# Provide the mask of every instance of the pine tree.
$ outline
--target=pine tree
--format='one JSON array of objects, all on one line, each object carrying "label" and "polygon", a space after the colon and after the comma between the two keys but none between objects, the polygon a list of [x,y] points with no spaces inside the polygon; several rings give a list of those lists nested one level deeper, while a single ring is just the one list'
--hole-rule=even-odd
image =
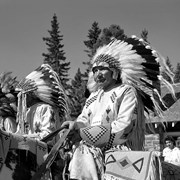
[{"label": "pine tree", "polygon": [[122,40],[127,37],[126,36],[124,33],[124,31],[119,25],[115,25],[113,24],[108,28],[104,28],[101,35],[98,39],[96,43],[93,48],[93,52],[95,53],[96,49],[101,46],[105,44],[107,44],[112,40],[110,39],[115,38],[119,40]]},{"label": "pine tree", "polygon": [[[119,27],[121,26],[116,25],[112,25],[108,28],[104,28],[102,32],[101,29],[100,29],[97,22],[94,22],[92,25],[92,27],[89,31],[88,37],[89,39],[90,40],[84,41],[84,43],[88,49],[88,50],[84,51],[87,52],[90,59],[91,61],[91,59],[95,53],[97,48],[105,44],[107,44],[111,41],[112,37],[116,38],[117,39],[123,39],[127,36],[124,34],[124,30]],[[85,76],[86,78],[88,75],[88,74],[90,67],[90,61],[86,62],[83,62],[83,64],[88,65],[88,68],[86,69]]]},{"label": "pine tree", "polygon": [[[121,26],[116,25],[112,25],[108,28],[104,28],[102,32],[101,29],[100,29],[97,22],[94,22],[92,25],[92,27],[89,31],[88,38],[90,39],[86,41],[84,41],[84,43],[88,49],[88,50],[84,51],[88,53],[88,57],[90,57],[90,60],[87,62],[83,62],[83,64],[88,66],[88,67],[83,75],[85,79],[86,84],[87,82],[89,70],[91,67],[90,61],[93,56],[95,53],[97,48],[105,44],[108,44],[111,40],[113,37],[120,40],[124,39],[127,36],[124,34],[124,30],[119,27]],[[85,94],[88,98],[89,94],[89,93],[87,89],[84,91],[86,92]]]},{"label": "pine tree", "polygon": [[85,97],[86,81],[84,81],[82,74],[80,70],[80,68],[78,68],[77,73],[76,73],[74,78],[71,82],[71,87],[72,85],[71,92],[71,97],[70,97],[72,101],[73,106],[71,108],[71,114],[72,118],[78,118],[76,117],[80,114],[85,103],[86,97]]},{"label": "pine tree", "polygon": [[95,21],[92,25],[91,29],[90,29],[87,37],[90,39],[86,41],[84,41],[85,46],[89,49],[84,51],[87,52],[89,58],[90,56],[90,59],[93,55],[92,52],[94,44],[97,42],[97,38],[98,39],[101,32],[101,29],[99,27],[97,22]]},{"label": "pine tree", "polygon": [[50,37],[43,37],[43,40],[48,47],[48,49],[47,47],[48,53],[44,53],[42,54],[44,57],[44,63],[48,63],[59,76],[63,86],[64,86],[65,89],[68,89],[68,85],[67,83],[69,80],[68,75],[69,77],[68,70],[70,69],[69,64],[70,66],[70,62],[66,62],[66,60],[65,53],[63,49],[64,45],[62,44],[63,36],[64,35],[60,35],[59,25],[56,14],[55,13],[51,22],[51,30],[48,30]]},{"label": "pine tree", "polygon": [[180,83],[180,63],[177,63],[177,66],[175,72],[174,82],[176,83]]},{"label": "pine tree", "polygon": [[84,77],[88,78],[86,77],[88,77],[88,73],[90,68],[90,59],[91,59],[93,55],[93,51],[94,45],[97,41],[97,39],[98,39],[101,32],[101,29],[99,27],[97,22],[95,21],[92,25],[91,29],[88,32],[88,40],[84,41],[85,46],[89,49],[84,51],[87,53],[87,54],[89,58],[89,61],[85,62],[82,63],[87,66],[87,67],[84,74],[83,73]]}]

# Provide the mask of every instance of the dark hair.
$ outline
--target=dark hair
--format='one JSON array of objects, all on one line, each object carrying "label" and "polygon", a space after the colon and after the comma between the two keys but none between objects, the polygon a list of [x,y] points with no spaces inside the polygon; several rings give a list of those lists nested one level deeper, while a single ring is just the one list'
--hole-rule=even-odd
[{"label": "dark hair", "polygon": [[35,95],[34,92],[28,92],[27,95],[27,100],[26,98],[27,103],[27,107],[33,106],[34,104],[38,103],[43,102],[40,98]]},{"label": "dark hair", "polygon": [[118,78],[117,76],[116,84],[121,84],[122,82],[121,75],[122,74],[118,73]]},{"label": "dark hair", "polygon": [[168,141],[172,141],[175,146],[175,141],[173,137],[171,136],[167,136],[164,141],[164,142]]}]

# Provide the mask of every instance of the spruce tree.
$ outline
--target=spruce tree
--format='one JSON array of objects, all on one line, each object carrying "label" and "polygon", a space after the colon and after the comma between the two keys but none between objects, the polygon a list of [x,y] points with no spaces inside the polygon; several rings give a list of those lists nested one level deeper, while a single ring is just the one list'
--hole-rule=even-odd
[{"label": "spruce tree", "polygon": [[[87,54],[89,58],[87,62],[83,62],[83,63],[86,67],[85,72],[83,73],[81,73],[83,84],[87,84],[88,76],[89,71],[91,67],[91,65],[90,61],[94,54],[93,53],[94,45],[97,41],[97,39],[98,39],[101,32],[101,28],[100,30],[98,23],[95,21],[94,21],[91,27],[91,29],[89,29],[87,37],[88,37],[88,40],[84,41],[84,43],[87,48],[85,51]],[[87,92],[83,95],[88,96],[89,94],[89,93],[87,89],[86,90],[86,86],[84,86],[83,92]]]},{"label": "spruce tree", "polygon": [[176,83],[180,83],[180,63],[177,63],[177,66],[175,72],[174,82]]},{"label": "spruce tree", "polygon": [[85,50],[85,51],[87,54],[89,58],[89,61],[85,62],[82,63],[87,66],[87,67],[84,74],[85,77],[88,77],[88,74],[90,66],[90,61],[93,55],[93,51],[94,45],[97,41],[97,39],[98,39],[101,32],[101,29],[100,29],[98,24],[95,20],[95,23],[94,21],[90,30],[89,28],[88,35],[88,40],[84,41],[85,46],[89,49]]},{"label": "spruce tree", "polygon": [[69,77],[68,71],[70,68],[70,62],[66,62],[66,60],[65,53],[63,49],[64,45],[62,44],[63,36],[62,34],[61,36],[61,32],[59,29],[59,23],[58,23],[56,14],[55,13],[51,22],[51,30],[48,30],[50,37],[43,37],[43,40],[48,47],[48,49],[47,47],[48,52],[42,54],[44,58],[44,63],[46,63],[52,66],[53,70],[58,74],[62,84],[66,90],[67,88],[68,90],[68,86],[67,82],[69,81],[68,75]]},{"label": "spruce tree", "polygon": [[[89,31],[88,38],[90,39],[86,41],[84,41],[84,43],[88,49],[88,50],[84,51],[87,52],[88,56],[90,58],[88,62],[83,62],[83,64],[88,66],[84,74],[81,74],[84,76],[85,80],[85,81],[87,84],[88,74],[91,67],[90,62],[91,59],[95,53],[98,47],[103,46],[101,45],[107,44],[110,42],[113,37],[120,40],[124,39],[127,36],[124,34],[124,30],[117,25],[112,25],[108,28],[104,28],[102,32],[101,29],[100,29],[97,22],[95,22],[92,24],[92,28]],[[90,96],[89,95],[89,93],[87,89],[85,89],[86,94],[85,92],[86,97]]]},{"label": "spruce tree", "polygon": [[96,43],[93,48],[93,53],[95,53],[97,48],[104,45],[104,44],[108,44],[111,40],[113,38],[115,38],[119,40],[122,40],[127,37],[125,34],[123,29],[118,25],[116,25],[112,24],[109,28],[104,28],[101,34],[101,35],[98,39]]},{"label": "spruce tree", "polygon": [[[97,22],[95,22],[92,24],[92,28],[89,31],[88,36],[89,40],[85,41],[84,42],[84,43],[88,49],[84,51],[88,53],[88,58],[89,56],[91,61],[91,59],[95,53],[97,48],[105,44],[108,44],[111,40],[113,37],[117,39],[121,39],[121,40],[125,38],[127,36],[124,34],[124,30],[117,25],[112,25],[108,28],[104,28],[102,32],[101,29],[100,29]],[[88,75],[89,69],[91,68],[90,65],[90,61],[86,62],[83,62],[84,65],[88,65],[88,68],[86,69],[85,76],[86,78]]]},{"label": "spruce tree", "polygon": [[88,57],[92,58],[93,55],[92,52],[94,44],[97,42],[97,38],[98,39],[101,32],[101,28],[100,30],[98,23],[95,21],[92,25],[91,29],[89,30],[87,38],[88,36],[89,40],[85,41],[84,42],[85,46],[89,49],[87,50],[84,51],[87,52],[88,56]]},{"label": "spruce tree", "polygon": [[84,81],[82,74],[80,70],[80,68],[78,68],[77,73],[76,73],[74,78],[71,82],[71,97],[70,97],[72,101],[71,114],[72,118],[78,118],[76,117],[80,114],[85,103],[86,97],[85,98],[86,81]]}]

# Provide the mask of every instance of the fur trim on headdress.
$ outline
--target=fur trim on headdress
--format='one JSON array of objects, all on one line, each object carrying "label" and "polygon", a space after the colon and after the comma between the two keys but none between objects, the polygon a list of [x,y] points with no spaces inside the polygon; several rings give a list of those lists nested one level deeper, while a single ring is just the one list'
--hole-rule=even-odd
[{"label": "fur trim on headdress", "polygon": [[[175,98],[175,94],[172,85],[165,80],[161,75],[161,70],[168,74],[172,80],[174,76],[167,66],[164,59],[157,51],[153,50],[149,44],[142,39],[137,38],[136,36],[132,36],[132,37],[121,40],[114,39],[107,45],[105,45],[97,49],[96,53],[92,59],[92,63],[93,67],[97,65],[97,67],[100,62],[104,62],[108,63],[110,68],[118,69],[121,79],[122,83],[129,84],[133,86],[138,89],[144,101],[145,108],[152,110],[157,114],[160,115],[162,114],[161,108],[159,106],[159,101],[164,106],[165,106],[162,100],[158,91],[155,87],[153,83],[159,81],[167,86]],[[90,70],[89,77],[87,86],[90,92],[96,91],[99,88],[93,78],[93,74]],[[154,94],[156,94],[158,100],[154,98]]]}]

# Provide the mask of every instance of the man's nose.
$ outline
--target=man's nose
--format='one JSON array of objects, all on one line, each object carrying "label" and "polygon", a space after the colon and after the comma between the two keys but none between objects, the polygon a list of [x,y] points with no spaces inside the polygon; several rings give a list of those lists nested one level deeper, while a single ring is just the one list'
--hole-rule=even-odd
[{"label": "man's nose", "polygon": [[98,74],[102,74],[101,70],[97,69],[96,73]]},{"label": "man's nose", "polygon": [[103,75],[101,71],[99,70],[98,70],[96,75],[98,76],[96,77],[102,77]]}]

